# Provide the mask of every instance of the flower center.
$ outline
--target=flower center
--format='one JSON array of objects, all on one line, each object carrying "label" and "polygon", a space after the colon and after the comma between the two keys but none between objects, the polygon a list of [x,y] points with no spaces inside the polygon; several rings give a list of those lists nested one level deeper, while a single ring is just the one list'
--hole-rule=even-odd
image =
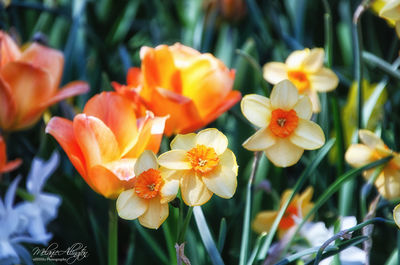
[{"label": "flower center", "polygon": [[269,126],[268,125],[269,128],[275,136],[282,138],[288,137],[297,127],[298,125],[298,117],[296,111],[292,109],[290,111],[286,111],[281,109],[276,109],[271,112],[271,120]]},{"label": "flower center", "polygon": [[279,228],[282,229],[288,229],[294,226],[296,222],[295,221],[294,216],[298,216],[298,210],[296,206],[294,205],[289,205],[282,218],[279,224]]},{"label": "flower center", "polygon": [[196,145],[196,146],[186,153],[186,155],[193,168],[196,172],[203,173],[208,173],[214,169],[218,164],[219,163],[219,159],[214,149],[209,147],[207,147],[204,145]]},{"label": "flower center", "polygon": [[164,182],[161,176],[159,171],[154,169],[147,169],[149,170],[143,172],[138,176],[136,178],[134,186],[135,191],[137,196],[144,199],[149,199],[153,198],[157,196]]},{"label": "flower center", "polygon": [[291,82],[295,85],[300,93],[302,93],[310,88],[310,83],[307,77],[306,73],[302,72],[304,71],[293,70],[292,71],[288,71],[288,77]]}]

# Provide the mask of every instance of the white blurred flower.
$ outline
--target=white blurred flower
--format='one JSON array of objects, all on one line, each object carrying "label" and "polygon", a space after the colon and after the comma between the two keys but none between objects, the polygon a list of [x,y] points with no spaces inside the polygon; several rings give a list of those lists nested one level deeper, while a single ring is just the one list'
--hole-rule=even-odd
[{"label": "white blurred flower", "polygon": [[[300,235],[302,235],[309,243],[313,247],[319,247],[323,244],[330,238],[334,235],[334,231],[333,227],[327,228],[323,222],[318,222],[316,223],[310,222],[306,223],[300,231]],[[357,247],[352,246],[347,248],[339,253],[340,260],[342,265],[362,265],[366,263],[366,253],[361,249]],[[340,230],[348,229],[357,225],[357,220],[353,215],[348,217],[344,217],[341,219]],[[329,257],[318,263],[321,265],[330,265],[333,261],[333,257]]]}]

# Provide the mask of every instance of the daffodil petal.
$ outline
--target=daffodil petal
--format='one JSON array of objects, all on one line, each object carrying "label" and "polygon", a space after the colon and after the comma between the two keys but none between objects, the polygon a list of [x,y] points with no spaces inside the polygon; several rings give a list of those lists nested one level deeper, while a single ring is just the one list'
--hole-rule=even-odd
[{"label": "daffodil petal", "polygon": [[289,110],[293,108],[297,102],[298,100],[298,91],[296,87],[288,80],[284,80],[276,84],[272,90],[270,97],[271,103],[272,108],[279,108],[285,110]]},{"label": "daffodil petal", "polygon": [[276,62],[272,62],[265,64],[263,67],[263,76],[265,80],[272,84],[276,84],[281,81],[288,78],[286,65],[284,63]]},{"label": "daffodil petal", "polygon": [[311,118],[312,114],[312,103],[310,99],[307,95],[303,95],[305,96],[301,96],[296,104],[293,108],[295,110],[298,117],[304,119],[308,120]]},{"label": "daffodil petal", "polygon": [[251,151],[262,151],[268,148],[274,144],[276,143],[276,138],[267,127],[266,127],[259,130],[245,141],[243,144],[243,147]]},{"label": "daffodil petal", "polygon": [[320,102],[319,97],[317,92],[313,90],[312,89],[309,93],[309,96],[312,103],[312,109],[313,113],[319,113],[321,110]]},{"label": "daffodil petal", "polygon": [[160,202],[163,203],[167,203],[173,200],[176,196],[178,192],[179,186],[179,179],[175,179],[167,180],[164,179],[164,184],[160,191],[161,198]]},{"label": "daffodil petal", "polygon": [[213,148],[217,155],[219,155],[223,153],[227,148],[228,144],[228,140],[226,136],[218,130],[214,128],[211,128],[200,131],[197,135],[196,142],[197,145],[205,145],[205,146]]},{"label": "daffodil petal", "polygon": [[145,213],[148,207],[148,202],[145,200],[136,196],[136,195],[133,189],[132,189],[124,191],[120,194],[117,200],[116,205],[118,213],[119,216],[124,219],[128,220],[132,220],[137,218]]},{"label": "daffodil petal", "polygon": [[270,120],[271,113],[270,106],[270,101],[268,98],[255,94],[251,94],[244,97],[241,102],[241,109],[244,116],[253,124],[257,126],[262,128],[267,126]]},{"label": "daffodil petal", "polygon": [[393,213],[393,217],[396,224],[400,229],[400,204],[399,204],[394,208]]},{"label": "daffodil petal", "polygon": [[148,228],[154,229],[158,229],[164,221],[165,221],[169,214],[169,207],[167,203],[160,203],[160,201],[158,197],[149,200],[147,211],[144,214],[139,217],[139,220],[140,224]]},{"label": "daffodil petal", "polygon": [[252,229],[258,233],[269,232],[270,228],[271,228],[274,221],[277,216],[277,211],[262,211],[256,215],[256,217],[252,224]]},{"label": "daffodil petal", "polygon": [[272,146],[265,150],[265,153],[269,160],[275,165],[279,167],[286,167],[291,166],[297,163],[301,157],[304,151],[304,149],[292,144],[289,140],[285,139],[277,139],[277,142]]},{"label": "daffodil petal", "polygon": [[326,68],[323,68],[318,71],[314,73],[309,75],[310,86],[312,90],[315,90],[319,92],[326,92],[334,90],[338,85],[339,81],[339,80],[335,73],[331,70]]},{"label": "daffodil petal", "polygon": [[149,150],[145,150],[139,157],[136,162],[134,166],[134,171],[136,176],[138,176],[143,172],[148,170],[149,169],[157,169],[158,167],[157,159],[153,152]]},{"label": "daffodil petal", "polygon": [[170,145],[171,147],[171,149],[177,149],[189,151],[191,149],[195,147],[196,143],[196,134],[194,133],[190,133],[188,134],[180,134],[176,135],[174,139],[172,140]]},{"label": "daffodil petal", "polygon": [[320,126],[315,123],[311,121],[300,118],[297,127],[290,137],[289,140],[294,144],[302,148],[307,150],[311,150],[319,148],[325,143],[325,137],[323,132]]},{"label": "daffodil petal", "polygon": [[238,168],[235,156],[232,151],[228,149],[220,157],[220,162],[219,162],[221,166],[216,170],[208,174],[202,178],[202,180],[209,190],[221,197],[227,199],[231,198],[234,194],[236,190],[237,184],[237,172]]},{"label": "daffodil petal", "polygon": [[347,163],[354,167],[360,167],[365,165],[373,161],[374,160],[373,155],[373,150],[367,146],[362,144],[352,144],[348,149],[345,154],[345,159]]},{"label": "daffodil petal", "polygon": [[212,196],[213,194],[207,187],[203,182],[196,174],[191,171],[187,171],[182,177],[180,183],[182,199],[188,206],[197,206],[205,204]]},{"label": "daffodil petal", "polygon": [[372,149],[381,148],[379,149],[384,149],[385,147],[385,145],[383,141],[377,136],[372,132],[368,130],[360,130],[359,133],[360,140],[366,145]]},{"label": "daffodil petal", "polygon": [[[385,199],[389,200],[398,199],[400,196],[400,171],[387,168],[385,168],[381,174],[378,177],[375,183],[376,186],[379,192]],[[373,174],[373,170],[371,170],[371,175]]]},{"label": "daffodil petal", "polygon": [[322,68],[323,67],[324,55],[324,50],[321,48],[315,48],[311,50],[307,57],[304,60],[303,65],[304,69],[308,72],[315,72]]},{"label": "daffodil petal", "polygon": [[188,159],[186,154],[187,152],[183,150],[171,150],[159,156],[158,161],[159,165],[169,169],[182,170],[187,170],[192,168],[192,167]]},{"label": "daffodil petal", "polygon": [[304,61],[307,57],[311,51],[307,48],[303,50],[297,50],[292,52],[287,58],[285,62],[288,68],[293,69],[297,69],[303,66]]},{"label": "daffodil petal", "polygon": [[393,20],[398,21],[396,20],[400,20],[400,14],[399,9],[400,1],[398,0],[395,0],[391,1],[387,1],[387,2],[380,11],[379,15],[382,17]]}]

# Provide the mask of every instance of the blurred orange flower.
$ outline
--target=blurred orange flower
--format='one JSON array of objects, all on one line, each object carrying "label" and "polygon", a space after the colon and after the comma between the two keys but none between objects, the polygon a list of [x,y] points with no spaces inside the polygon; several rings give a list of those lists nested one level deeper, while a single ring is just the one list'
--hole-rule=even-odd
[{"label": "blurred orange flower", "polygon": [[[169,136],[173,134],[192,132],[210,123],[240,100],[241,96],[240,92],[232,90],[235,74],[234,70],[230,70],[219,60],[210,54],[202,54],[191,48],[178,43],[172,46],[161,45],[155,48],[142,47],[140,54],[142,61],[141,69],[132,67],[128,75],[127,86],[120,85],[114,82],[113,85],[117,92],[126,96],[132,100],[140,103],[159,116],[170,115],[165,127],[165,134]],[[143,112],[143,108],[138,107],[137,111]]]},{"label": "blurred orange flower", "polygon": [[20,159],[16,159],[12,161],[7,161],[6,146],[5,142],[2,136],[0,136],[0,175],[3,173],[5,173],[13,170],[20,166],[20,165],[22,162],[22,160]]},{"label": "blurred orange flower", "polygon": [[41,45],[36,43],[30,44],[25,50],[21,51],[11,37],[4,32],[0,31],[0,128],[6,131],[11,131],[24,129],[29,127],[38,121],[45,109],[51,105],[68,97],[74,96],[86,92],[89,88],[86,82],[79,81],[75,81],[68,84],[60,90],[58,90],[63,69],[64,58],[62,53],[56,50]]},{"label": "blurred orange flower", "polygon": [[136,118],[132,102],[114,92],[104,92],[95,96],[88,101],[82,114],[77,114],[72,122],[60,117],[53,117],[49,122],[46,128],[46,132],[52,135],[59,143],[67,154],[73,165],[92,189],[105,197],[115,199],[123,191],[132,187],[135,176],[133,170],[137,157],[146,149],[157,153],[159,148],[164,129],[166,117],[156,117],[149,111],[145,117]]}]

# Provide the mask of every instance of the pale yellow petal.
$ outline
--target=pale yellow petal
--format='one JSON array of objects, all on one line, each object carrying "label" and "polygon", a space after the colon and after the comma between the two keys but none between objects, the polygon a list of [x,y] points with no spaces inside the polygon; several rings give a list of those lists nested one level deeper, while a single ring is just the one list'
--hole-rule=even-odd
[{"label": "pale yellow petal", "polygon": [[298,117],[304,119],[308,120],[311,118],[312,114],[312,103],[310,99],[307,95],[302,95],[296,104],[293,108],[296,112]]},{"label": "pale yellow petal", "polygon": [[394,208],[393,213],[393,217],[396,224],[400,229],[400,204],[399,204]]},{"label": "pale yellow petal", "polygon": [[319,98],[318,94],[315,90],[311,90],[308,95],[309,95],[310,99],[312,103],[312,109],[313,113],[319,113],[321,111],[321,107]]},{"label": "pale yellow petal", "polygon": [[380,11],[379,15],[382,17],[393,20],[397,21],[400,20],[400,10],[399,12],[400,4],[400,0],[394,0],[387,2]]},{"label": "pale yellow petal", "polygon": [[386,168],[385,168],[381,174],[378,177],[375,183],[376,186],[378,190],[383,197],[388,200],[399,199],[400,197],[400,171],[398,170],[394,170]]},{"label": "pale yellow petal", "polygon": [[199,145],[205,145],[205,146],[213,148],[217,155],[224,153],[228,145],[228,140],[226,136],[221,132],[218,130],[214,128],[209,128],[204,130],[203,130],[198,133],[196,139],[196,144]]},{"label": "pale yellow petal", "polygon": [[182,176],[180,184],[182,199],[188,206],[197,206],[205,204],[212,196],[213,193],[209,190],[199,177],[195,175],[194,171],[188,171]]},{"label": "pale yellow petal", "polygon": [[272,84],[276,84],[281,81],[288,78],[286,65],[284,63],[276,62],[272,62],[265,64],[263,67],[263,76],[265,80]]},{"label": "pale yellow petal", "polygon": [[311,73],[315,72],[319,70],[323,67],[324,55],[324,49],[320,48],[313,48],[308,55],[304,60],[303,65],[305,71],[309,73]]},{"label": "pale yellow petal", "polygon": [[372,149],[377,149],[377,148],[381,149],[385,149],[385,145],[383,141],[376,135],[372,132],[368,130],[362,129],[364,130],[359,130],[359,136],[362,143],[363,143]]},{"label": "pale yellow petal", "polygon": [[294,132],[290,135],[289,140],[294,144],[304,149],[309,150],[313,150],[321,147],[325,142],[325,137],[323,132],[320,126],[315,123],[311,121],[299,118],[298,125]]},{"label": "pale yellow petal", "polygon": [[269,232],[275,219],[277,216],[277,211],[262,211],[256,215],[256,217],[252,224],[252,226],[253,230],[260,234],[264,232]]},{"label": "pale yellow petal", "polygon": [[134,167],[134,171],[136,176],[140,175],[143,172],[148,170],[149,169],[156,169],[158,168],[157,159],[155,155],[152,151],[148,150],[145,150],[138,158]]},{"label": "pale yellow petal", "polygon": [[202,178],[202,180],[209,190],[216,194],[216,195],[227,199],[231,198],[234,194],[236,190],[237,184],[237,175],[238,167],[235,156],[231,150],[227,149],[220,157],[219,167]]},{"label": "pale yellow petal", "polygon": [[271,105],[273,109],[279,108],[285,110],[289,110],[293,108],[297,102],[298,100],[298,91],[296,87],[288,80],[283,80],[274,86],[270,95]]},{"label": "pale yellow petal", "polygon": [[276,137],[273,135],[268,127],[266,127],[259,130],[245,141],[243,144],[243,147],[251,151],[261,151],[265,150],[271,146],[276,143]]},{"label": "pale yellow petal", "polygon": [[167,152],[160,155],[158,159],[158,163],[162,166],[169,169],[184,170],[191,169],[192,167],[186,155],[187,152],[183,150],[172,150]]},{"label": "pale yellow petal", "polygon": [[180,134],[176,135],[174,139],[172,140],[170,145],[171,147],[171,149],[176,149],[188,151],[196,146],[196,134],[194,133],[190,133],[188,134]]},{"label": "pale yellow petal", "polygon": [[243,97],[241,104],[241,109],[243,114],[250,122],[258,127],[266,127],[270,120],[271,114],[270,105],[270,101],[268,98],[258,95],[254,94],[250,94]]},{"label": "pale yellow petal", "polygon": [[136,196],[136,195],[133,189],[132,189],[124,191],[120,194],[117,200],[116,205],[117,210],[120,217],[124,219],[131,220],[135,219],[144,214],[148,207],[148,202],[145,200]]},{"label": "pale yellow petal", "polygon": [[300,159],[304,151],[304,149],[292,144],[289,140],[285,139],[277,139],[277,142],[272,146],[265,150],[265,153],[268,158],[275,166],[282,167],[288,167],[293,165],[297,163]]},{"label": "pale yellow petal", "polygon": [[165,221],[169,214],[169,207],[167,203],[160,203],[160,199],[157,197],[154,198],[149,200],[147,211],[144,214],[139,217],[139,221],[142,226],[152,229],[158,229],[164,221]]},{"label": "pale yellow petal", "polygon": [[396,21],[395,25],[395,29],[398,37],[400,38],[400,21]]},{"label": "pale yellow petal", "polygon": [[347,163],[354,167],[360,167],[372,162],[375,160],[374,157],[373,150],[367,146],[362,144],[352,144],[348,149],[345,154],[345,159]]},{"label": "pale yellow petal", "polygon": [[318,71],[308,76],[310,83],[310,88],[313,90],[320,92],[326,92],[334,90],[338,85],[339,81],[339,80],[335,73],[331,70],[326,68],[323,68]]},{"label": "pale yellow petal", "polygon": [[293,69],[297,69],[303,66],[304,61],[307,57],[311,51],[307,48],[303,50],[297,50],[292,52],[287,58],[285,62],[288,68]]},{"label": "pale yellow petal", "polygon": [[162,203],[166,203],[172,201],[176,196],[178,192],[179,186],[179,179],[164,179],[164,184],[160,191],[161,200],[159,201]]}]

